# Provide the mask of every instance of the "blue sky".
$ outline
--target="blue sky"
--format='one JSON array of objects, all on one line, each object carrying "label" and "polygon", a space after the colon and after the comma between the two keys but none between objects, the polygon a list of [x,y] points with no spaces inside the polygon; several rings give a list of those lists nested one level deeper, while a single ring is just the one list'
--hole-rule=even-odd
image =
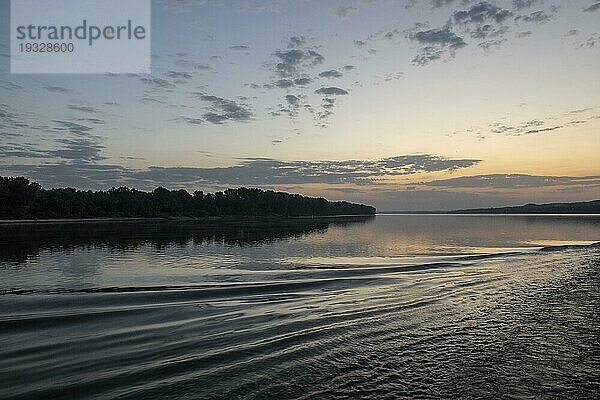
[{"label": "blue sky", "polygon": [[381,209],[439,209],[552,201],[570,201],[600,198],[600,94],[600,3],[596,1],[464,1],[460,0],[386,1],[220,1],[152,1],[152,73],[122,75],[10,74],[8,48],[8,1],[2,0],[0,10],[1,33],[0,62],[0,175],[25,175],[47,187],[72,186],[84,189],[101,189],[123,185],[150,190],[158,186],[210,191],[236,186],[253,186],[370,203]]}]

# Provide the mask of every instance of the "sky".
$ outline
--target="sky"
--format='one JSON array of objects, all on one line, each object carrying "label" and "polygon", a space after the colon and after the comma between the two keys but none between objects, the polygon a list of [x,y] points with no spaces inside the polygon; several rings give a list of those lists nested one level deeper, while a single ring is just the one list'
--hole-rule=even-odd
[{"label": "sky", "polygon": [[126,186],[148,191],[160,186],[212,192],[230,187],[250,186],[370,204],[381,210],[440,210],[564,201],[600,199],[600,2],[593,0],[558,1],[538,0],[477,1],[459,0],[351,0],[347,1],[271,0],[152,0],[151,47],[151,74],[10,74],[9,1],[0,0],[0,176],[26,176],[47,188],[67,186],[92,190]]}]

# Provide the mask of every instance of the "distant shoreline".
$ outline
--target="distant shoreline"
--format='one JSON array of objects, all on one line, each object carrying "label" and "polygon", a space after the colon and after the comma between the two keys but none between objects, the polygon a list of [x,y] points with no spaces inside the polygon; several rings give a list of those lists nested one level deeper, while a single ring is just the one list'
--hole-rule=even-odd
[{"label": "distant shoreline", "polygon": [[378,214],[429,214],[466,215],[591,215],[600,214],[600,200],[592,200],[592,201],[561,203],[529,204],[517,206],[479,208],[463,209],[443,211],[382,211]]},{"label": "distant shoreline", "polygon": [[555,213],[525,212],[517,213],[519,212],[510,213],[490,212],[486,213],[470,212],[471,213],[463,212],[438,212],[432,211],[418,212],[388,211],[376,212],[378,213],[375,215],[411,215],[434,216],[600,216],[600,212],[586,213]]}]

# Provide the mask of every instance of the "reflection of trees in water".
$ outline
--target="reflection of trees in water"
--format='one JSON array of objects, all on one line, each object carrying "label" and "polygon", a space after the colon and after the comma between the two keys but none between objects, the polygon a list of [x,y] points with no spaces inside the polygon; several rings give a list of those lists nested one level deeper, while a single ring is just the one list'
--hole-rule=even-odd
[{"label": "reflection of trees in water", "polygon": [[324,232],[331,226],[344,226],[351,224],[363,223],[373,220],[373,216],[348,217],[251,221],[164,221],[124,222],[45,224],[0,225],[0,262],[23,263],[30,257],[37,257],[40,251],[66,251],[78,248],[88,248],[99,247],[114,250],[132,250],[144,245],[150,245],[156,249],[160,249],[170,246],[186,246],[191,242],[196,245],[219,243],[234,246],[244,246],[262,244],[279,240],[292,239],[316,232]]}]

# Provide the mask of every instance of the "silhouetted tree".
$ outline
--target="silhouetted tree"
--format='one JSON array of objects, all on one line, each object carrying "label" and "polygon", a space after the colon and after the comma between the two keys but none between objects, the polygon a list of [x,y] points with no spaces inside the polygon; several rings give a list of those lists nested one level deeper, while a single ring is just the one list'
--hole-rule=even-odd
[{"label": "silhouetted tree", "polygon": [[192,195],[182,189],[173,191],[160,187],[149,193],[125,187],[112,188],[107,191],[79,191],[73,188],[65,188],[45,190],[38,184],[21,177],[0,177],[0,219],[46,218],[140,217],[157,217],[180,216],[190,217],[239,216],[267,216],[286,217],[340,215],[368,215],[376,213],[373,207],[345,202],[330,202],[322,198],[312,198],[299,195],[252,188],[227,189],[223,192],[205,194],[199,190]]}]

